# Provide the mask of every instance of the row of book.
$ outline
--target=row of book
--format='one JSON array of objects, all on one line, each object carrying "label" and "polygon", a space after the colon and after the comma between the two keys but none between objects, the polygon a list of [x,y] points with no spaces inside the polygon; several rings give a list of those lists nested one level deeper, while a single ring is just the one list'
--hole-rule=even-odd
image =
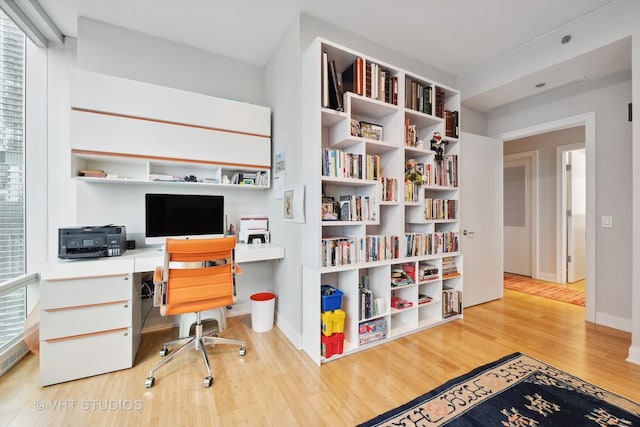
[{"label": "row of book", "polygon": [[381,261],[382,260],[396,259],[400,256],[399,237],[390,235],[368,235],[363,237],[339,236],[322,238],[321,243],[322,252],[321,266],[324,267],[346,265],[358,263]]},{"label": "row of book", "polygon": [[425,198],[425,220],[453,220],[457,219],[458,201],[451,199],[441,199]]},{"label": "row of book", "polygon": [[354,93],[381,101],[397,105],[398,91],[398,80],[396,76],[392,76],[390,70],[385,69],[375,62],[369,61],[361,57],[359,57],[341,73],[342,81],[342,86],[345,92],[349,91]]},{"label": "row of book", "polygon": [[398,190],[397,179],[395,178],[381,177],[380,180],[381,184],[380,189],[380,199],[383,201],[398,201]]},{"label": "row of book", "polygon": [[[416,176],[419,178],[413,182],[417,185],[424,184],[430,186],[438,186],[457,187],[457,155],[449,155],[443,157],[443,160],[436,160],[434,164],[420,162],[416,163]],[[406,201],[419,201],[416,199],[406,199]]]},{"label": "row of book", "polygon": [[445,155],[442,160],[436,161],[435,166],[435,170],[433,174],[429,173],[429,178],[427,181],[427,185],[433,185],[449,187],[458,187],[458,155]]},{"label": "row of book", "polygon": [[269,177],[267,172],[263,171],[259,171],[255,172],[242,172],[234,173],[230,181],[231,184],[247,185],[251,185],[266,186],[269,184]]},{"label": "row of book", "polygon": [[[405,82],[405,107],[417,111],[427,114],[433,115],[434,95],[434,89],[432,85],[426,85],[420,82],[411,80],[408,77]],[[441,102],[445,102],[443,98]]]},{"label": "row of book", "polygon": [[322,147],[322,175],[329,177],[350,178],[359,179],[378,180],[380,176],[380,170],[381,164],[379,155],[367,155],[348,153],[338,149],[333,149]]},{"label": "row of book", "polygon": [[417,256],[438,254],[455,252],[459,251],[459,233],[454,231],[442,231],[444,232],[424,233],[405,233],[405,241],[406,245],[405,256]]},{"label": "row of book", "polygon": [[447,318],[453,316],[458,315],[462,313],[462,292],[454,289],[443,289],[442,296],[442,306],[443,318]]},{"label": "row of book", "polygon": [[339,202],[339,219],[342,221],[375,221],[377,215],[376,198],[374,197],[351,195],[341,195]]},{"label": "row of book", "polygon": [[417,182],[412,180],[404,179],[405,198],[405,202],[420,202],[420,194],[421,182]]},{"label": "row of book", "polygon": [[445,136],[449,137],[458,138],[459,136],[459,111],[444,110],[445,128]]},{"label": "row of book", "polygon": [[410,120],[408,117],[405,122],[405,145],[411,147],[416,147],[418,142],[418,138],[417,127],[415,124],[411,124]]},{"label": "row of book", "polygon": [[329,59],[327,52],[322,52],[321,73],[321,86],[322,90],[321,95],[321,107],[330,108],[340,111],[344,111],[343,98],[343,87],[338,75],[335,62],[334,60]]},{"label": "row of book", "polygon": [[457,267],[455,263],[455,259],[452,257],[444,257],[442,260],[442,269],[443,277],[449,277],[458,275],[458,272]]},{"label": "row of book", "polygon": [[372,290],[369,289],[367,285],[364,284],[359,287],[359,319],[362,320],[372,318],[377,316],[383,314],[378,312],[378,308],[375,301],[375,296]]},{"label": "row of book", "polygon": [[421,282],[435,280],[439,279],[439,269],[437,266],[427,263],[429,262],[420,261],[418,264],[418,281]]}]

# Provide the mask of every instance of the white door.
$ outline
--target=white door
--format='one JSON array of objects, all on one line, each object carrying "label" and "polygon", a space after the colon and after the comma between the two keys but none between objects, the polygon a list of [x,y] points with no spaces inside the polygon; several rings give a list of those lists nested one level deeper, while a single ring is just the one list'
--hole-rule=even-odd
[{"label": "white door", "polygon": [[504,162],[504,170],[503,187],[504,195],[504,271],[515,274],[532,277],[532,252],[531,195],[532,164],[530,156],[514,158],[505,155]]},{"label": "white door", "polygon": [[494,139],[462,132],[461,136],[460,173],[460,199],[460,244],[463,255],[464,295],[464,306],[466,307],[501,298],[503,293],[503,144],[501,140]]},{"label": "white door", "polygon": [[569,212],[567,212],[567,282],[571,283],[585,279],[586,271],[585,273],[586,219],[586,158],[584,149],[567,152],[566,185],[567,204]]}]

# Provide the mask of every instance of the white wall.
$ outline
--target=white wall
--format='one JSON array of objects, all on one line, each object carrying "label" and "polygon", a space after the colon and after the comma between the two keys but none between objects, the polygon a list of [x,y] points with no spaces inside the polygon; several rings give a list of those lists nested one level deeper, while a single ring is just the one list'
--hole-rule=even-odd
[{"label": "white wall", "polygon": [[[299,48],[299,40],[300,24],[297,16],[286,32],[268,63],[265,71],[266,81],[266,94],[267,102],[272,109],[272,133],[273,137],[272,156],[283,151],[286,156],[286,179],[283,185],[290,187],[301,183],[301,171],[300,145],[305,142],[300,127],[300,103],[301,83]],[[273,188],[268,194],[267,209],[270,218],[273,242],[285,246],[285,258],[277,263],[274,269],[274,291],[276,295],[276,324],[297,348],[301,348],[302,316],[303,307],[301,301],[302,284],[301,275],[300,246],[305,241],[300,231],[301,224],[284,221],[282,198],[276,199],[276,193]]]},{"label": "white wall", "polygon": [[632,165],[631,161],[632,133],[631,125],[627,120],[627,107],[631,99],[631,83],[629,73],[622,73],[611,77],[570,87],[497,109],[488,115],[488,133],[494,135],[595,111],[596,123],[596,222],[599,226],[601,215],[612,215],[614,219],[614,228],[597,228],[595,239],[596,253],[596,298],[595,302],[596,322],[621,329],[630,330],[632,321],[631,298],[632,283],[631,272],[631,241],[630,232],[632,224],[631,187]]},{"label": "white wall", "polygon": [[232,60],[226,57],[178,43],[111,25],[87,18],[78,18],[78,67],[88,70],[102,73],[215,96],[264,105],[264,77],[262,68]]}]

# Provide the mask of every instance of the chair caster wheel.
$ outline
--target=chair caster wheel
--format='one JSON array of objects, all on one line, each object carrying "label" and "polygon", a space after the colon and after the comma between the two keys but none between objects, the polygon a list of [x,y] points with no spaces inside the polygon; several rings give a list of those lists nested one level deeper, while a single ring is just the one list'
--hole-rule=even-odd
[{"label": "chair caster wheel", "polygon": [[169,352],[169,350],[167,346],[163,346],[160,351],[159,353],[162,357],[166,356]]},{"label": "chair caster wheel", "polygon": [[155,382],[155,377],[148,377],[145,381],[145,387],[147,388],[152,388]]},{"label": "chair caster wheel", "polygon": [[203,383],[204,387],[207,388],[211,386],[215,380],[210,376],[204,378]]},{"label": "chair caster wheel", "polygon": [[244,346],[240,348],[239,353],[240,356],[244,356],[246,353],[246,346],[245,348]]}]

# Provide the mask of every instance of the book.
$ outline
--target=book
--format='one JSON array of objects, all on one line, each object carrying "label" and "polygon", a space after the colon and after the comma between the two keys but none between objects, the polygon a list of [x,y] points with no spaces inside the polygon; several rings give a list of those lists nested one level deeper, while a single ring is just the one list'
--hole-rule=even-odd
[{"label": "book", "polygon": [[107,173],[103,170],[81,170],[78,175],[80,176],[89,177],[98,177],[103,178],[107,176]]},{"label": "book", "polygon": [[339,216],[341,221],[349,221],[353,218],[351,218],[352,214],[351,209],[351,196],[345,195],[347,196],[340,196],[340,214]]},{"label": "book", "polygon": [[329,87],[328,64],[328,57],[327,52],[323,52],[322,55],[321,73],[322,95],[321,106],[325,108],[329,107]]},{"label": "book", "polygon": [[338,111],[343,111],[343,91],[338,79],[335,62],[333,59],[329,63],[329,81],[330,85],[329,90],[329,106],[334,109]]}]

